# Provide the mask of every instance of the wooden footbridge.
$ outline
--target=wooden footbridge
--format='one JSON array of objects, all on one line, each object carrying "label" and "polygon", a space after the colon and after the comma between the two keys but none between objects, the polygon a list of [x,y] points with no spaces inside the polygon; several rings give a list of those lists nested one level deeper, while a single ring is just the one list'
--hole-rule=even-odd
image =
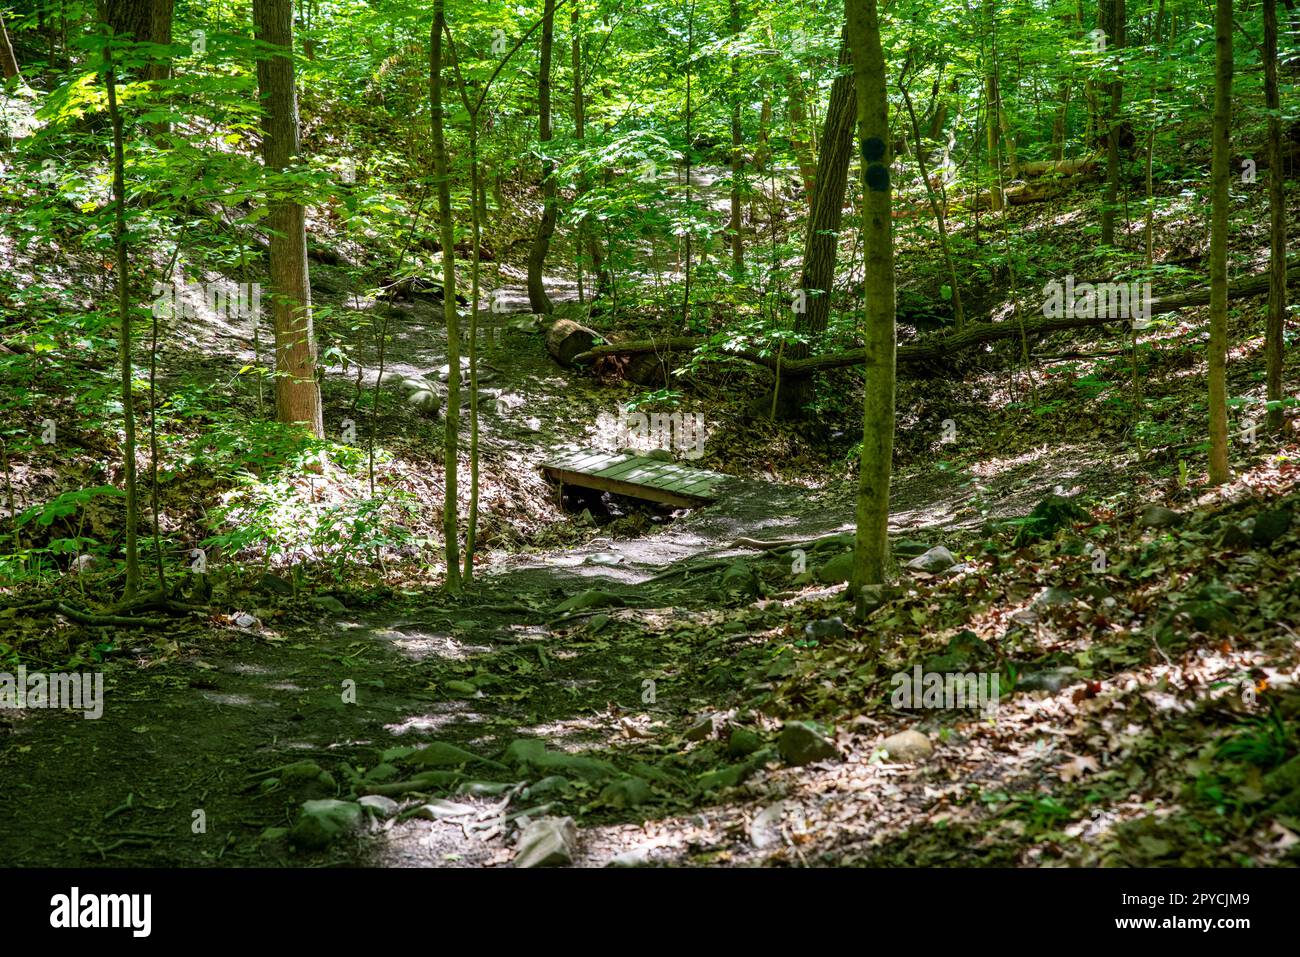
[{"label": "wooden footbridge", "polygon": [[670,461],[626,453],[614,453],[584,449],[563,453],[542,464],[542,470],[548,477],[562,484],[594,489],[679,507],[693,507],[716,501],[719,485],[728,476]]}]

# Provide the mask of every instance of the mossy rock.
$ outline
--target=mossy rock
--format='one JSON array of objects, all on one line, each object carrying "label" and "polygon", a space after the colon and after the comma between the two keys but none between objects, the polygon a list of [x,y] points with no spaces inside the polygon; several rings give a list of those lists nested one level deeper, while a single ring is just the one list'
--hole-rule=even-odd
[{"label": "mossy rock", "polygon": [[852,552],[845,552],[832,558],[820,566],[816,571],[815,576],[819,582],[826,584],[847,583],[851,580],[854,564],[854,556]]}]

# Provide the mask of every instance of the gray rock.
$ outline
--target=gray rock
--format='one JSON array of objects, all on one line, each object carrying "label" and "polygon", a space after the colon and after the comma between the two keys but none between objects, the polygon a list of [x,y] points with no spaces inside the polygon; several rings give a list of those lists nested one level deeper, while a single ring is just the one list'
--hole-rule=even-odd
[{"label": "gray rock", "polygon": [[781,825],[785,812],[785,801],[779,801],[756,814],[749,825],[749,834],[751,842],[756,849],[764,849],[778,844],[782,841]]},{"label": "gray rock", "polygon": [[888,756],[891,761],[906,763],[919,762],[931,756],[934,748],[925,734],[909,729],[887,737],[879,746]]},{"label": "gray rock", "polygon": [[1065,607],[1070,605],[1075,597],[1069,590],[1054,586],[1050,586],[1042,590],[1035,598],[1032,605],[1038,608]]},{"label": "gray rock", "polygon": [[649,866],[651,864],[650,855],[655,845],[646,844],[637,846],[610,859],[606,862],[605,866],[615,868],[632,868]]},{"label": "gray rock", "polygon": [[435,415],[439,412],[441,405],[441,398],[437,393],[431,390],[422,389],[409,393],[406,399],[407,405],[424,415]]},{"label": "gray rock", "polygon": [[891,544],[891,549],[896,556],[909,558],[919,556],[925,553],[930,547],[919,541],[906,539],[901,539]]},{"label": "gray rock", "polygon": [[570,865],[573,861],[577,840],[577,829],[572,817],[558,818],[542,818],[532,822],[526,827],[518,842],[518,849],[513,867],[526,868]]},{"label": "gray rock", "polygon": [[905,567],[934,574],[945,571],[957,564],[955,559],[945,546],[940,545],[930,549],[921,555],[907,562]]},{"label": "gray rock", "polygon": [[823,732],[812,723],[799,721],[789,721],[784,724],[778,740],[778,750],[783,760],[791,765],[800,766],[819,761],[840,759],[839,751]]},{"label": "gray rock", "polygon": [[1145,528],[1168,528],[1180,524],[1183,520],[1183,516],[1177,512],[1156,504],[1149,504],[1144,509],[1139,519],[1139,526]]}]

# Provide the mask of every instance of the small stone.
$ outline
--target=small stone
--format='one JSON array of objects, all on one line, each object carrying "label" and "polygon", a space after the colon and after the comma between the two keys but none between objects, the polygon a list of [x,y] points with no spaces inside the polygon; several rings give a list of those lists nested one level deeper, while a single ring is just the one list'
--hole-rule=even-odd
[{"label": "small stone", "polygon": [[1032,604],[1037,608],[1065,607],[1070,605],[1075,598],[1069,590],[1053,586],[1044,589],[1037,595]]},{"label": "small stone", "polygon": [[907,562],[905,567],[934,574],[948,570],[956,564],[956,560],[945,546],[940,545],[930,549],[921,555]]},{"label": "small stone", "polygon": [[237,627],[247,629],[257,627],[258,621],[254,616],[245,612],[241,612],[234,615],[233,622]]},{"label": "small stone", "polygon": [[755,848],[764,849],[780,843],[782,839],[781,825],[785,812],[785,801],[778,801],[757,814],[750,823],[749,832],[751,842]]},{"label": "small stone", "polygon": [[918,762],[931,756],[934,748],[926,735],[918,731],[909,729],[892,735],[881,742],[880,747],[892,762],[911,763]]},{"label": "small stone", "polygon": [[542,818],[532,822],[525,829],[518,842],[518,850],[514,863],[515,868],[526,868],[570,865],[573,861],[577,838],[576,824],[571,817],[559,818]]},{"label": "small stone", "polygon": [[1168,528],[1180,524],[1184,517],[1177,512],[1156,504],[1149,504],[1144,509],[1139,519],[1139,526],[1145,528]]},{"label": "small stone", "polygon": [[840,754],[835,746],[819,728],[809,722],[789,721],[784,724],[778,740],[778,750],[783,760],[791,765],[800,766],[819,761],[840,759]]},{"label": "small stone", "polygon": [[608,860],[605,866],[616,868],[632,868],[648,866],[650,862],[650,852],[654,849],[654,845],[644,844],[633,848],[618,855]]}]

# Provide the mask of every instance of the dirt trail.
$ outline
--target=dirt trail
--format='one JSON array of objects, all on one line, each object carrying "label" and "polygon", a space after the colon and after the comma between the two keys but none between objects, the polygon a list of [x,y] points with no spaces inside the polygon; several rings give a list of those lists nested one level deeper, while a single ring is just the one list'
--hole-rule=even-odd
[{"label": "dirt trail", "polygon": [[[512,855],[504,840],[519,809],[585,810],[582,863],[599,863],[646,842],[647,820],[658,820],[656,860],[690,862],[693,830],[747,812],[677,785],[666,770],[660,801],[626,808],[580,777],[546,797],[501,788],[540,777],[515,771],[475,785],[469,772],[445,793],[469,811],[445,821],[404,821],[320,853],[294,852],[271,828],[289,827],[306,792],[284,784],[264,791],[259,774],[308,757],[331,774],[335,787],[308,789],[307,798],[345,793],[349,774],[376,767],[385,748],[442,740],[492,759],[514,738],[535,736],[564,751],[594,750],[622,764],[647,759],[646,739],[726,703],[732,693],[713,672],[692,671],[690,640],[666,640],[674,621],[717,618],[717,575],[711,571],[648,580],[706,561],[759,553],[731,545],[736,538],[809,538],[852,529],[852,502],[832,494],[736,478],[715,505],[691,511],[646,536],[617,540],[597,535],[583,547],[499,557],[470,598],[456,601],[428,595],[423,601],[325,615],[305,602],[264,609],[257,626],[238,630],[222,624],[176,635],[177,653],[162,658],[137,635],[116,634],[120,650],[108,657],[104,716],[92,721],[64,711],[4,713],[0,733],[2,856],[7,864],[259,865],[341,863],[465,866],[505,862]],[[511,378],[492,387],[524,398],[524,410],[549,402],[546,428],[537,429],[485,402],[483,439],[489,455],[512,455],[518,468],[534,467],[556,441],[582,441],[590,410],[561,402],[568,382],[540,351],[535,335],[503,329],[503,337],[484,350],[487,361],[506,351]],[[937,543],[994,515],[1023,514],[1046,492],[1042,460],[986,483],[958,473],[899,476],[893,518],[896,533]],[[442,361],[433,312],[416,307],[397,335],[389,362],[401,371],[427,373]],[[555,606],[585,589],[600,589],[629,605],[564,618]],[[671,683],[673,694],[646,703],[646,681]],[[1066,486],[1080,468],[1073,457],[1057,471]]]}]

